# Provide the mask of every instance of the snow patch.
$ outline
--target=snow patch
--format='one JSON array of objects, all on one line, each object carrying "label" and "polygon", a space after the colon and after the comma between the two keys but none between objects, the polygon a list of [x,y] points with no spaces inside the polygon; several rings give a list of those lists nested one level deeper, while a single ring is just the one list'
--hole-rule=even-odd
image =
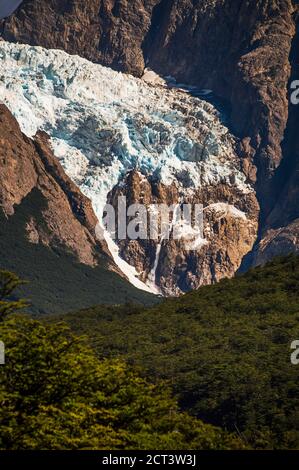
[{"label": "snow patch", "polygon": [[150,293],[159,294],[160,292],[153,286],[149,286],[144,283],[138,279],[139,274],[134,267],[130,265],[124,260],[119,256],[119,249],[115,242],[112,239],[108,232],[105,229],[104,233],[104,237],[107,243],[108,247],[113,259],[116,264],[127,278],[132,285],[141,290],[146,291]]},{"label": "snow patch", "polygon": [[215,204],[211,204],[204,209],[209,209],[215,211],[215,212],[220,214],[220,217],[229,216],[230,216],[234,218],[240,218],[244,220],[248,220],[245,213],[234,206],[227,203],[213,203]]}]

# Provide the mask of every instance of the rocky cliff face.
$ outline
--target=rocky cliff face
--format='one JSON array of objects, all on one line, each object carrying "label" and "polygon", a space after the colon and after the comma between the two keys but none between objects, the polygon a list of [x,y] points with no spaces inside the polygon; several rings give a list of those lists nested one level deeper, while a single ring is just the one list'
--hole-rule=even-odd
[{"label": "rocky cliff face", "polygon": [[234,132],[242,138],[240,153],[245,158],[244,167],[248,167],[253,157],[258,168],[258,188],[264,196],[269,190],[268,184],[281,159],[281,143],[288,115],[287,86],[290,73],[289,54],[295,31],[292,15],[294,8],[291,0],[225,0],[205,0],[194,2],[183,0],[171,2],[164,0],[156,9],[157,15],[144,47],[152,67],[161,72],[172,74],[180,80],[211,89],[228,100],[232,109],[231,116]]},{"label": "rocky cliff face", "polygon": [[153,8],[160,0],[136,0],[132,1],[114,0],[51,0],[39,1],[31,0],[24,2],[15,14],[1,23],[2,35],[6,40],[42,46],[48,48],[60,48],[71,54],[77,54],[94,62],[98,62],[118,70],[138,75],[142,74],[144,67],[144,59],[142,49],[142,43],[150,27]]},{"label": "rocky cliff face", "polygon": [[[154,300],[148,295],[139,291],[129,284],[111,258],[106,243],[96,238],[96,227],[98,222],[89,200],[68,177],[51,150],[48,134],[39,131],[33,138],[29,138],[21,132],[19,124],[3,103],[0,109],[0,238],[1,268],[15,271],[24,279],[30,281],[30,299],[32,303],[30,310],[36,313],[53,313],[59,311],[65,312],[77,308],[82,308],[101,303],[115,303],[115,291],[120,302],[130,301],[150,303]],[[23,295],[28,295],[25,288]]]},{"label": "rocky cliff face", "polygon": [[106,247],[104,245],[100,247],[95,238],[95,229],[97,221],[90,202],[67,176],[50,149],[48,142],[48,136],[44,133],[38,133],[34,140],[30,140],[21,133],[18,123],[5,106],[0,104],[0,137],[1,141],[0,154],[0,205],[4,213],[8,218],[14,214],[15,208],[34,190],[38,190],[47,201],[47,205],[42,212],[39,220],[33,217],[28,220],[26,224],[27,237],[33,243],[41,243],[47,246],[61,246],[70,251],[77,257],[80,262],[93,266],[98,263],[99,258],[96,252],[97,245],[103,253]]},{"label": "rocky cliff face", "polygon": [[[166,234],[160,231],[154,239],[134,240],[127,239],[117,240],[121,256],[136,268],[141,275],[141,279],[164,295],[169,296],[177,295],[218,281],[225,277],[232,277],[238,269],[244,256],[251,250],[257,235],[259,208],[253,192],[245,192],[233,184],[222,183],[217,185],[207,184],[183,194],[178,184],[166,185],[153,179],[147,179],[134,169],[108,196],[108,200],[115,208],[119,197],[125,197],[129,205],[142,203],[147,209],[147,226],[149,231],[155,227],[151,222],[152,212],[156,217],[158,208],[166,204],[171,210],[166,215],[160,210],[158,216],[160,221],[165,220],[169,223]],[[182,216],[184,205],[193,209],[202,206],[202,226],[188,223],[187,218]],[[127,218],[127,226],[134,221],[135,216]]]},{"label": "rocky cliff face", "polygon": [[298,47],[298,2],[294,0],[159,0],[148,1],[134,0],[102,0],[42,1],[25,0],[14,15],[0,23],[0,30],[4,39],[49,47],[60,48],[122,71],[141,76],[146,64],[162,75],[171,75],[179,81],[210,89],[225,99],[231,110],[231,129],[239,138],[237,149],[242,169],[249,183],[254,184],[262,210],[260,225],[260,244],[255,248],[254,263],[265,261],[275,254],[291,249],[298,250],[298,192],[298,145],[296,127],[298,120],[298,110],[289,106],[288,93],[289,82],[296,76],[296,51]]}]

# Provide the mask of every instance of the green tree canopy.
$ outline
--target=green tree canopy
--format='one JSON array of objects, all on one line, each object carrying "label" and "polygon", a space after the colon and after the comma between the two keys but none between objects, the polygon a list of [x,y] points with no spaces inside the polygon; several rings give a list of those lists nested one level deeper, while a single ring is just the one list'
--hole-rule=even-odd
[{"label": "green tree canopy", "polygon": [[151,380],[166,380],[171,383],[181,407],[204,421],[241,434],[250,445],[260,449],[299,449],[299,367],[292,364],[290,358],[291,351],[290,346],[293,341],[299,339],[299,257],[292,255],[285,258],[274,260],[264,267],[252,269],[244,275],[222,281],[215,285],[203,287],[179,298],[166,300],[152,309],[100,306],[60,317],[69,323],[75,333],[87,335],[99,357],[122,358],[132,365],[141,367]]},{"label": "green tree canopy", "polygon": [[184,413],[179,412],[177,403],[166,386],[162,384],[154,385],[149,383],[119,360],[99,360],[82,338],[75,337],[64,323],[49,325],[21,316],[14,316],[0,324],[0,336],[6,347],[6,364],[0,368],[0,420],[1,426],[0,449],[192,449],[219,449],[242,448],[244,444],[240,440],[218,428],[206,424]]}]

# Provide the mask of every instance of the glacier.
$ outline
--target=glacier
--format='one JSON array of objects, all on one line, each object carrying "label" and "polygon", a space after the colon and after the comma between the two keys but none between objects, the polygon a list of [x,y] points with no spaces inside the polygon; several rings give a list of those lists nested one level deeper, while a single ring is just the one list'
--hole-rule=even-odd
[{"label": "glacier", "polygon": [[[210,103],[186,93],[183,89],[168,88],[162,81],[155,83],[117,72],[79,57],[70,55],[62,51],[0,41],[0,97],[17,119],[23,132],[28,136],[34,136],[39,129],[49,134],[53,151],[67,173],[91,201],[98,217],[101,222],[108,194],[125,176],[131,169],[137,169],[141,174],[169,185],[175,181],[182,197],[204,185],[215,184],[233,184],[244,193],[253,192],[251,186],[247,184],[235,150],[236,141],[220,118],[219,113]],[[147,285],[140,281],[134,267],[119,258],[118,248],[106,232],[107,243],[115,260],[131,282],[140,288],[157,293],[152,281]]]}]

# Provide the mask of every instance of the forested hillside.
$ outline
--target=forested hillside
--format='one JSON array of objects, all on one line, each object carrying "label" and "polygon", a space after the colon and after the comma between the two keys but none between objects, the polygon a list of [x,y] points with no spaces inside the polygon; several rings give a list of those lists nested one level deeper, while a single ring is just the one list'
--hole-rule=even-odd
[{"label": "forested hillside", "polygon": [[[65,323],[47,325],[17,313],[26,306],[25,300],[11,301],[11,295],[21,282],[17,276],[0,270],[0,329],[1,351],[0,384],[0,450],[29,450],[138,449],[242,449],[246,447],[238,436],[202,422],[180,410],[169,386],[162,382],[152,384],[122,360],[99,360],[85,339],[74,335]],[[3,353],[5,348],[5,361]]]},{"label": "forested hillside", "polygon": [[97,307],[63,317],[76,332],[86,334],[99,357],[121,358],[130,364],[139,366],[152,381],[163,378],[168,381],[179,398],[180,406],[206,421],[239,433],[244,441],[258,448],[299,448],[299,399],[298,390],[299,368],[290,363],[291,341],[299,338],[299,257],[290,256],[284,259],[275,260],[263,268],[258,268],[232,280],[225,280],[216,285],[206,287],[177,299],[169,300],[151,309],[145,309],[128,305],[120,307]]}]

